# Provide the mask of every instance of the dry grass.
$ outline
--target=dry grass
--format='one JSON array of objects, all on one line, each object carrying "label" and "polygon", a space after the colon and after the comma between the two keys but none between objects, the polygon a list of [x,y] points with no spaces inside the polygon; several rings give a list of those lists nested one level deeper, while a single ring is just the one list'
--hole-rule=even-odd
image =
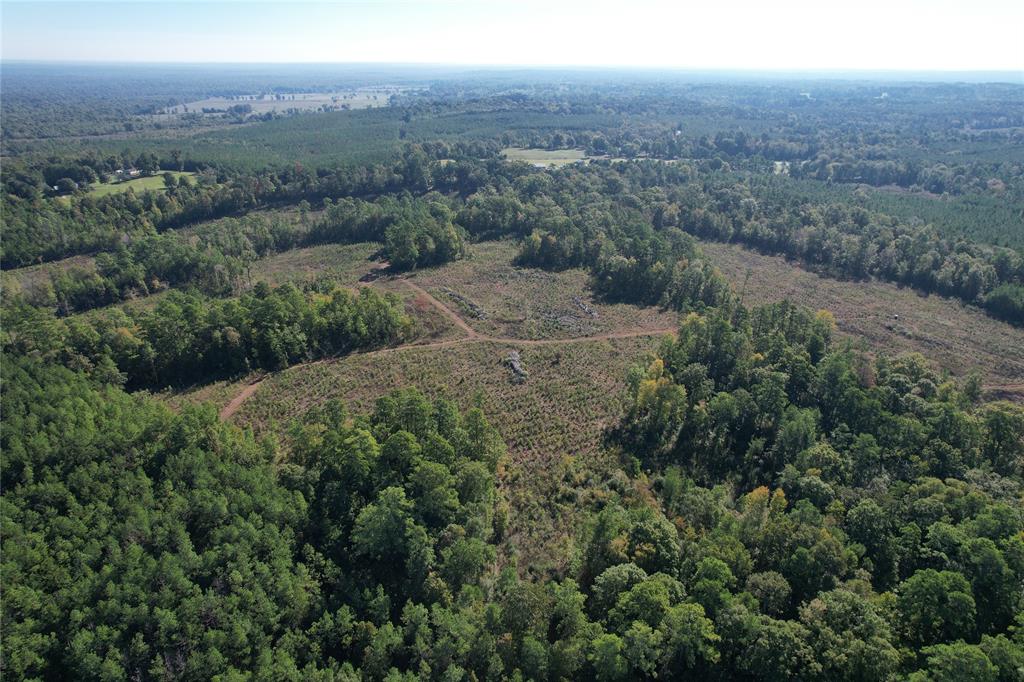
[{"label": "dry grass", "polygon": [[839,281],[812,273],[781,257],[765,256],[736,245],[702,242],[701,248],[744,295],[746,304],[766,303],[785,299],[817,309],[825,308],[833,312],[842,333],[876,351],[890,354],[908,351],[920,352],[940,367],[957,376],[978,371],[990,385],[1020,384],[1024,379],[1024,331],[989,317],[980,310],[938,295],[923,295],[911,289],[875,281]]},{"label": "dry grass", "polygon": [[255,262],[250,270],[253,282],[262,280],[275,285],[291,282],[296,284],[321,278],[331,278],[344,285],[355,286],[359,279],[372,270],[376,264],[372,256],[380,250],[380,245],[375,243],[361,243],[357,244],[329,244],[289,250]]},{"label": "dry grass", "polygon": [[[499,241],[471,245],[469,258],[438,268],[416,272],[413,280],[461,316],[477,332],[490,336],[526,339],[568,339],[627,330],[649,330],[675,327],[678,321],[678,314],[648,307],[595,302],[590,292],[587,273],[579,269],[555,272],[512,266],[518,248],[514,242]],[[477,319],[465,304],[452,297],[446,290],[456,293],[481,308],[487,317]],[[592,317],[574,301],[575,296],[598,314]]]}]

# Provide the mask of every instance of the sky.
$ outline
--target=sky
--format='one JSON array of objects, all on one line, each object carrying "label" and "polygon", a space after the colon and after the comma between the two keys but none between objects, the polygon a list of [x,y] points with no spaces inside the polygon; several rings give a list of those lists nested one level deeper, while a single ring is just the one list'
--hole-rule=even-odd
[{"label": "sky", "polygon": [[0,0],[0,56],[6,60],[152,62],[365,62],[546,66],[612,66],[693,69],[781,70],[1024,71],[1024,0],[630,0],[566,0],[409,0],[292,2],[135,0],[131,2],[76,1],[70,2]]}]

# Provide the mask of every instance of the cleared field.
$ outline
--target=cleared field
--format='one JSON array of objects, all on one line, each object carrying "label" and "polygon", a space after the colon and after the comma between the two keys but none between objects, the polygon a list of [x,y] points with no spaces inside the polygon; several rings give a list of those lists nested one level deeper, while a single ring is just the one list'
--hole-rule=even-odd
[{"label": "cleared field", "polygon": [[700,247],[744,295],[747,304],[772,302],[785,299],[817,309],[824,308],[834,312],[841,333],[875,350],[888,353],[911,351],[921,352],[940,367],[957,376],[976,371],[992,386],[1018,385],[1017,391],[1000,391],[1006,394],[1017,393],[1017,399],[1024,398],[1024,387],[1019,386],[1024,379],[1024,331],[993,319],[978,310],[956,300],[934,295],[923,295],[911,289],[876,281],[839,281],[812,273],[781,257],[765,256],[736,245],[702,242]]},{"label": "cleared field", "polygon": [[307,111],[368,108],[388,106],[391,95],[412,89],[404,86],[380,86],[329,92],[314,92],[279,94],[257,94],[232,97],[212,97],[164,109],[164,114],[205,113],[204,109],[211,113],[225,112],[231,107],[241,105],[250,105],[252,113],[285,112],[291,110]]},{"label": "cleared field", "polygon": [[382,246],[378,243],[360,243],[358,244],[329,244],[289,250],[254,262],[251,268],[251,277],[254,282],[263,280],[275,285],[291,282],[296,283],[323,278],[335,279],[341,284],[354,286],[358,280],[373,269],[377,265],[371,258]]},{"label": "cleared field", "polygon": [[[533,346],[491,341],[459,342],[449,345],[379,351],[297,366],[270,376],[258,384],[231,419],[259,433],[281,433],[291,419],[300,417],[310,407],[332,398],[339,398],[355,412],[372,409],[374,400],[394,388],[416,386],[431,397],[448,397],[464,408],[479,406],[506,440],[510,452],[499,479],[510,504],[510,530],[502,557],[519,556],[537,572],[559,571],[571,560],[572,537],[578,528],[577,512],[584,497],[602,494],[593,480],[605,481],[615,456],[599,448],[603,428],[619,416],[628,367],[656,349],[659,337],[639,337]],[[188,395],[176,395],[175,403],[209,400],[222,407],[258,379],[254,375],[232,383],[217,382]],[[503,360],[512,349],[518,350],[530,377],[516,384]]]},{"label": "cleared field", "polygon": [[[208,400],[222,410],[222,416],[259,434],[283,434],[291,420],[300,418],[310,407],[336,397],[356,412],[371,409],[376,398],[395,388],[415,386],[431,397],[447,397],[465,408],[480,406],[507,442],[510,453],[500,473],[500,484],[510,505],[509,534],[500,554],[503,562],[516,557],[534,573],[557,573],[573,561],[573,537],[580,530],[578,509],[615,489],[632,487],[615,478],[616,454],[600,447],[603,429],[622,414],[626,372],[656,350],[664,335],[652,330],[674,328],[678,316],[651,308],[597,303],[590,298],[586,273],[576,270],[553,273],[510,265],[517,246],[509,241],[472,244],[468,259],[396,278],[382,277],[369,285],[401,294],[424,332],[412,345],[304,364],[264,377],[255,375],[164,396],[172,406]],[[762,256],[734,246],[708,243],[702,247],[752,304],[787,298],[809,306],[834,310],[842,333],[871,349],[924,351],[956,375],[977,368],[991,384],[1008,385],[1024,376],[1024,334],[954,302],[879,283],[838,282],[804,271],[783,259]],[[320,246],[282,254],[259,263],[261,276],[275,282],[330,273],[343,282],[356,284],[376,266],[370,258],[377,245]],[[519,383],[504,359],[515,349],[528,376]],[[645,334],[626,338],[602,338],[612,334]]]},{"label": "cleared field", "polygon": [[[94,197],[100,197],[122,192],[132,189],[136,192],[147,191],[165,191],[164,172],[156,175],[136,178],[131,180],[111,183],[102,183],[91,186],[87,194]],[[175,171],[171,173],[177,178],[184,176],[192,177],[195,173]]]},{"label": "cleared field", "polygon": [[[605,494],[616,456],[600,448],[603,429],[620,416],[628,368],[654,352],[663,337],[677,322],[676,315],[630,306],[594,304],[587,294],[585,272],[552,273],[511,267],[514,244],[486,243],[471,246],[471,259],[401,277],[382,277],[367,285],[401,294],[420,328],[420,336],[410,345],[300,365],[264,377],[257,374],[160,396],[174,407],[207,400],[220,408],[222,416],[259,434],[284,433],[289,422],[324,401],[338,397],[354,411],[371,409],[376,398],[396,388],[414,386],[433,397],[448,397],[464,408],[480,406],[508,444],[510,454],[499,476],[510,506],[510,531],[502,552],[503,560],[518,556],[536,572],[558,572],[572,560],[572,538],[579,528],[578,512],[584,499]],[[259,262],[259,277],[277,282],[331,275],[344,283],[357,284],[378,265],[368,259],[376,244],[303,248]],[[448,285],[497,313],[485,319],[472,319],[456,300],[437,292]],[[504,359],[517,350],[528,377],[518,382]],[[573,302],[575,294],[599,315],[593,319]],[[574,318],[567,328],[558,322],[558,313]]]},{"label": "cleared field", "polygon": [[578,269],[555,272],[512,266],[518,248],[515,243],[508,241],[471,244],[469,258],[438,268],[420,270],[411,279],[459,314],[475,331],[485,335],[523,339],[563,339],[597,335],[628,329],[635,330],[671,328],[678,324],[678,315],[673,312],[625,304],[607,304],[593,299],[586,272]]},{"label": "cleared field", "polygon": [[531,148],[506,148],[501,153],[509,160],[526,162],[538,167],[556,167],[585,161],[585,151],[576,149],[560,150],[547,150]]},{"label": "cleared field", "polygon": [[78,268],[90,271],[95,270],[95,260],[92,256],[78,255],[63,259],[39,264],[4,270],[0,274],[0,285],[8,293],[22,291],[32,298],[35,292],[40,291],[49,287],[52,274],[56,274],[63,270]]}]

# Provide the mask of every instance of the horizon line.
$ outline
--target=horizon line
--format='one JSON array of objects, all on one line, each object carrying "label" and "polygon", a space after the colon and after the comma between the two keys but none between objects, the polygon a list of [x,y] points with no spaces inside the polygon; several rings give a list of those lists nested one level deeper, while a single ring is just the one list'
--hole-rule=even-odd
[{"label": "horizon line", "polygon": [[374,66],[497,69],[549,70],[556,69],[579,70],[596,70],[735,73],[829,73],[944,74],[1014,74],[1024,78],[1024,68],[1004,67],[951,69],[945,68],[890,67],[885,68],[857,67],[781,67],[765,68],[753,66],[745,67],[621,64],[546,63],[542,64],[505,62],[419,62],[385,61],[196,61],[142,60],[125,61],[82,59],[51,59],[0,57],[0,64],[78,65],[126,66]]},{"label": "horizon line", "polygon": [[564,64],[466,63],[435,62],[323,61],[147,61],[67,60],[0,58],[0,68],[26,66],[83,68],[96,67],[110,67],[114,69],[177,68],[184,69],[253,69],[350,68],[407,69],[413,76],[415,71],[446,70],[451,74],[433,74],[434,78],[459,75],[459,71],[467,73],[566,73],[580,75],[607,73],[622,77],[627,75],[673,77],[713,77],[738,80],[792,81],[807,80],[863,82],[974,84],[1024,86],[1024,69],[966,69],[858,68],[854,67],[832,68],[685,67],[681,66]]}]

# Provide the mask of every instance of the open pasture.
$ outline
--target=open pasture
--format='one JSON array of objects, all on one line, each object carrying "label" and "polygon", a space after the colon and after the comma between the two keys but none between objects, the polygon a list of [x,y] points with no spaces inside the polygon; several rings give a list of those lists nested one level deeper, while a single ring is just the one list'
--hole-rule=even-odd
[{"label": "open pasture", "polygon": [[504,157],[513,161],[523,161],[538,167],[556,167],[574,163],[585,162],[585,151],[577,149],[549,150],[526,148],[507,148],[501,151]]},{"label": "open pasture", "polygon": [[[86,194],[97,198],[127,191],[132,188],[136,193],[146,191],[165,191],[164,172],[155,175],[139,177],[124,181],[99,183],[91,186]],[[176,179],[183,176],[192,177],[195,173],[172,171]]]}]

